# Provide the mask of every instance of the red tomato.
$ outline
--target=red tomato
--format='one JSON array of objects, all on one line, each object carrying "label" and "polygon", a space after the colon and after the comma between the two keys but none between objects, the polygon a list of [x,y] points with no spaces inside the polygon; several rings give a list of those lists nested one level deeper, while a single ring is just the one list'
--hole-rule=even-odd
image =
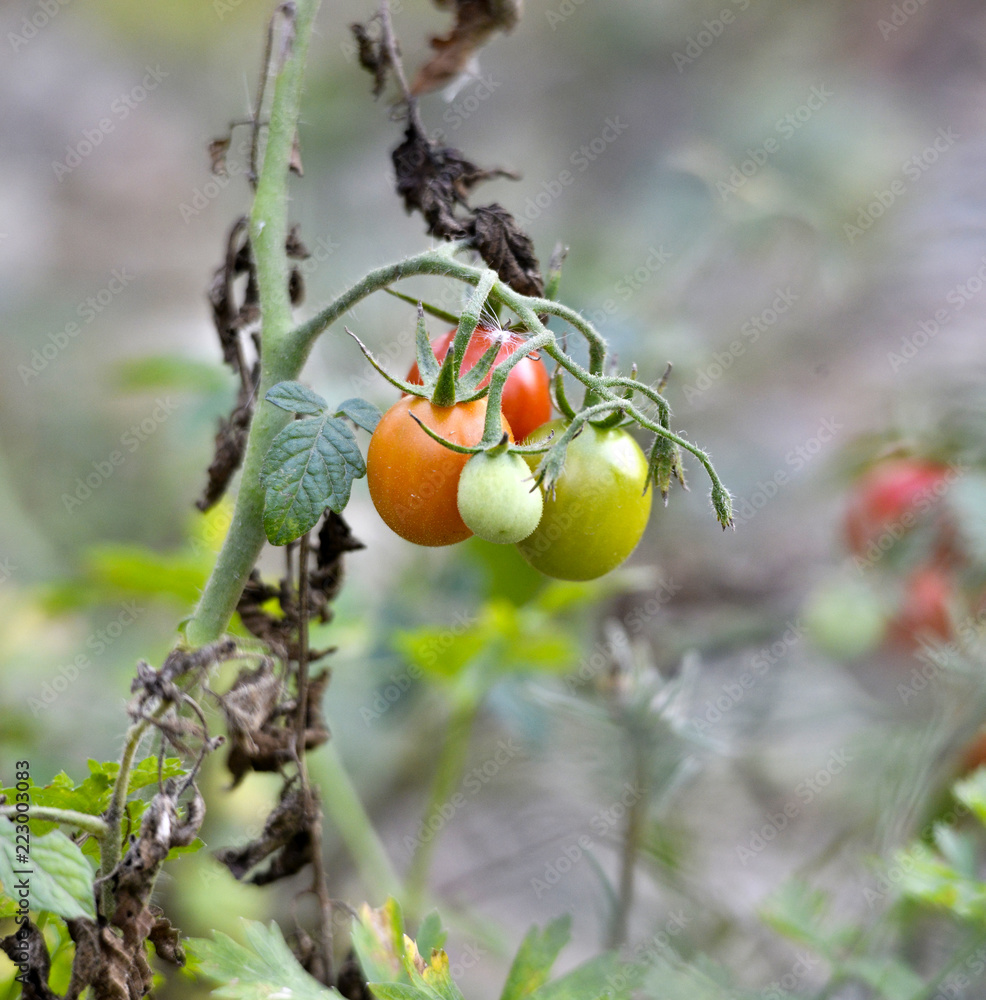
[{"label": "red tomato", "polygon": [[869,555],[877,557],[917,523],[918,519],[938,503],[947,488],[949,467],[941,464],[912,458],[886,460],[868,470],[855,485],[845,520],[845,534],[850,551],[859,556]]},{"label": "red tomato", "polygon": [[[384,414],[371,437],[366,458],[368,487],[375,507],[386,524],[404,539],[425,546],[443,546],[465,540],[473,534],[461,518],[457,504],[458,483],[463,467],[471,456],[452,451],[430,438],[412,418],[412,413],[437,434],[457,444],[476,445],[482,438],[487,405],[485,399],[443,407],[434,406],[428,399],[405,395]],[[503,420],[503,429],[509,433],[507,422]]]},{"label": "red tomato", "polygon": [[912,573],[906,580],[902,605],[890,624],[889,635],[897,644],[913,649],[919,648],[924,640],[948,641],[952,636],[953,631],[952,616],[950,610],[955,600],[956,592],[951,576],[938,566],[923,566]]},{"label": "red tomato", "polygon": [[959,767],[959,773],[965,775],[986,764],[986,730],[981,730],[965,748],[962,755]]},{"label": "red tomato", "polygon": [[[551,419],[550,375],[541,360],[526,356],[514,366],[507,379],[502,396],[501,411],[509,424],[515,439],[522,442],[535,428]],[[524,340],[521,336],[478,325],[471,338],[460,366],[460,373],[470,370],[495,340],[503,342],[494,362],[498,364],[511,354]],[[456,333],[454,329],[431,342],[439,362],[445,358]],[[417,385],[422,382],[416,361],[407,375],[407,381]],[[485,386],[489,381],[489,375],[480,385]]]}]

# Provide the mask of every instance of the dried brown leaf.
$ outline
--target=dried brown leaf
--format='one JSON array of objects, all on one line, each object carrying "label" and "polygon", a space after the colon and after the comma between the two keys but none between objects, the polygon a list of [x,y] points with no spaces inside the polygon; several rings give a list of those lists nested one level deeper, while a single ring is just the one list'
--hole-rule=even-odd
[{"label": "dried brown leaf", "polygon": [[448,83],[464,71],[471,58],[498,31],[510,31],[519,21],[523,0],[441,0],[437,6],[455,9],[455,23],[446,35],[433,37],[430,43],[436,54],[420,69],[411,86],[412,95],[418,95],[430,92]]},{"label": "dried brown leaf", "polygon": [[48,986],[50,970],[50,957],[43,934],[32,922],[28,921],[20,925],[18,931],[0,940],[0,950],[4,951],[11,960],[26,970],[24,975],[21,996],[25,1000],[61,1000]]}]

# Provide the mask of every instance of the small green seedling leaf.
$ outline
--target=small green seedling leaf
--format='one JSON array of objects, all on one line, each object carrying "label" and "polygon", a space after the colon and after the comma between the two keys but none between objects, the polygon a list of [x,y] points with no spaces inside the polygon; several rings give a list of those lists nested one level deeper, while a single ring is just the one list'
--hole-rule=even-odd
[{"label": "small green seedling leaf", "polygon": [[198,972],[222,984],[213,991],[213,995],[238,1000],[288,1000],[325,1000],[342,997],[335,989],[326,988],[304,970],[284,940],[279,928],[273,922],[268,926],[258,922],[244,921],[245,947],[217,930],[212,939],[192,939],[186,942],[187,949],[196,962]]},{"label": "small green seedling leaf", "polygon": [[267,401],[280,408],[287,411],[312,416],[321,416],[328,408],[328,404],[324,398],[302,384],[295,381],[285,381],[277,384],[269,390],[265,397]]},{"label": "small green seedling leaf", "polygon": [[283,546],[299,538],[313,527],[327,507],[339,514],[348,503],[353,480],[365,475],[366,467],[352,430],[342,419],[324,414],[319,417],[308,417],[292,422],[276,436],[265,458],[262,474],[265,487],[264,528],[270,543]]},{"label": "small green seedling leaf", "polygon": [[27,845],[14,823],[5,817],[0,817],[0,879],[5,896],[19,898],[20,888],[27,888],[30,910],[35,911],[48,911],[65,919],[96,918],[93,889],[93,871],[78,846],[58,829],[40,837],[32,837]]},{"label": "small green seedling leaf", "polygon": [[567,915],[553,921],[542,930],[535,926],[530,928],[519,948],[508,975],[500,1000],[522,1000],[531,996],[548,981],[552,967],[560,952],[569,941],[571,920]]},{"label": "small green seedling leaf", "polygon": [[438,912],[433,910],[423,920],[416,936],[416,941],[420,952],[424,955],[430,955],[432,951],[443,947],[447,938],[447,934],[442,925]]}]

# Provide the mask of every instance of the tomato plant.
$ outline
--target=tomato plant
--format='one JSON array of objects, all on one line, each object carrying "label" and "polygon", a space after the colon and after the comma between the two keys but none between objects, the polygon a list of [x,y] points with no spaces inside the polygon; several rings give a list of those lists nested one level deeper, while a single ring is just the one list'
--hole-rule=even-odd
[{"label": "tomato plant", "polygon": [[[587,580],[596,578],[614,569],[628,557],[642,537],[651,510],[652,494],[644,491],[648,480],[648,462],[636,441],[622,428],[602,429],[589,424],[568,445],[563,469],[552,491],[544,496],[544,515],[532,534],[517,545],[529,564],[547,575],[565,580]],[[533,441],[545,440],[552,432],[560,432],[568,425],[560,419],[542,426],[532,436]],[[533,469],[540,460],[536,454],[526,458]]]},{"label": "tomato plant", "polygon": [[443,546],[465,540],[472,534],[459,513],[457,502],[458,479],[470,455],[452,451],[428,436],[416,422],[414,416],[446,439],[462,445],[476,445],[482,437],[486,412],[485,398],[442,408],[421,397],[404,397],[384,414],[371,437],[366,456],[367,477],[371,499],[384,522],[403,539],[425,546]]},{"label": "tomato plant", "polygon": [[845,517],[845,535],[850,550],[857,556],[865,555],[876,546],[876,551],[883,551],[915,525],[920,517],[931,510],[940,500],[948,481],[949,468],[943,464],[915,458],[899,458],[881,462],[870,469],[856,482]]},{"label": "tomato plant", "polygon": [[478,536],[493,543],[514,543],[528,537],[537,527],[543,512],[543,502],[540,490],[533,486],[533,478],[527,464],[521,456],[504,451],[498,454],[482,453],[473,456],[465,465],[458,486],[458,508],[464,522]]},{"label": "tomato plant", "polygon": [[[534,429],[551,419],[552,407],[549,389],[551,377],[541,359],[529,356],[518,362],[508,376],[502,393],[502,412],[508,423],[516,440],[524,440]],[[478,326],[470,338],[460,368],[460,374],[471,369],[493,343],[500,341],[501,345],[493,365],[503,362],[525,339],[519,335],[486,326]],[[444,359],[453,342],[457,330],[453,329],[430,342],[439,363]],[[414,384],[423,383],[416,361],[408,372],[407,381]],[[481,387],[489,384],[489,375],[480,383]]]}]

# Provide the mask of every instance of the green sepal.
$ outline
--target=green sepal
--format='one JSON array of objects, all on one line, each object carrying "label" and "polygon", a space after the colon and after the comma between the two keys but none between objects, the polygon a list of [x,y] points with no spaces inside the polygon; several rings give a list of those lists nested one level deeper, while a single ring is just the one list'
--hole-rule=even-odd
[{"label": "green sepal", "polygon": [[660,493],[666,507],[672,478],[674,478],[687,490],[683,472],[681,451],[679,446],[665,435],[657,435],[649,457],[649,476],[648,483],[653,482]]},{"label": "green sepal", "polygon": [[730,527],[734,528],[732,500],[728,491],[718,483],[714,482],[711,491],[711,501],[718,520],[724,530]]},{"label": "green sepal", "polygon": [[414,413],[409,413],[411,417],[428,436],[450,450],[457,453],[473,455],[485,451],[485,447],[481,445],[471,446],[462,445],[448,440],[437,433],[430,428]]},{"label": "green sepal", "polygon": [[416,359],[422,383],[427,384],[437,379],[440,369],[440,363],[431,345],[424,320],[424,312],[420,301],[418,307],[418,314],[416,326]]},{"label": "green sepal", "polygon": [[384,379],[406,394],[424,398],[429,398],[431,394],[425,387],[419,384],[414,384],[396,377],[387,372],[358,337],[345,326],[346,333],[351,336],[369,363]]},{"label": "green sepal", "polygon": [[543,297],[550,300],[557,300],[562,272],[562,266],[568,253],[568,248],[557,242],[550,258]]},{"label": "green sepal", "polygon": [[454,405],[457,400],[458,369],[459,365],[454,358],[453,351],[449,350],[443,360],[437,376],[431,386],[430,400],[434,406],[447,407]]},{"label": "green sepal", "polygon": [[386,286],[383,290],[389,294],[406,302],[421,308],[424,312],[453,326],[457,326],[459,320],[459,316],[408,295],[396,291]]},{"label": "green sepal", "polygon": [[[459,396],[478,393],[480,384],[486,379],[493,367],[496,358],[502,346],[499,342],[494,342],[490,346],[469,370],[459,378]],[[487,391],[485,386],[483,392]]]}]

